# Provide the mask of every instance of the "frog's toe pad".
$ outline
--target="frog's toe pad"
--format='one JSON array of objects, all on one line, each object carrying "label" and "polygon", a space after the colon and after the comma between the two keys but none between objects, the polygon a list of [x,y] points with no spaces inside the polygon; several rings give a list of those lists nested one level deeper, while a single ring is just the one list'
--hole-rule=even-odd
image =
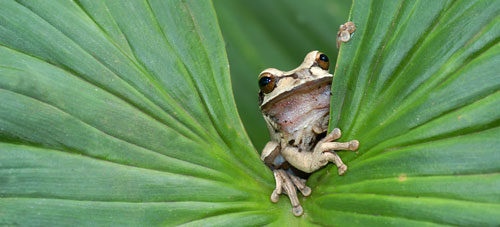
[{"label": "frog's toe pad", "polygon": [[334,128],[331,133],[334,137],[339,138],[341,137],[341,130],[338,128]]},{"label": "frog's toe pad", "polygon": [[307,197],[307,196],[311,195],[312,191],[310,187],[306,186],[303,188],[299,190],[301,191],[302,195]]},{"label": "frog's toe pad", "polygon": [[338,128],[334,128],[326,137],[321,140],[321,142],[331,142],[336,140],[340,138],[341,136],[341,130]]},{"label": "frog's toe pad", "polygon": [[292,212],[296,217],[297,215],[297,217],[302,215],[303,213],[303,209],[301,205],[296,206],[298,207],[294,207],[292,208]]},{"label": "frog's toe pad", "polygon": [[277,203],[279,200],[279,196],[280,196],[276,191],[275,189],[272,193],[270,198],[273,203]]},{"label": "frog's toe pad", "polygon": [[354,151],[358,149],[359,147],[359,141],[357,140],[353,140],[349,142],[349,150]]},{"label": "frog's toe pad", "polygon": [[347,166],[343,164],[343,165],[338,166],[338,174],[341,175],[345,174],[345,173],[347,170]]}]

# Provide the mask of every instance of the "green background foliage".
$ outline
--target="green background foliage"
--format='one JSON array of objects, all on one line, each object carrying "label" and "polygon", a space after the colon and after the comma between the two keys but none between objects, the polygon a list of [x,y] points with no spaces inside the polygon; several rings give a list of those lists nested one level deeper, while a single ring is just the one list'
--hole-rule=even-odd
[{"label": "green background foliage", "polygon": [[[0,225],[40,226],[179,225],[356,225],[499,225],[500,209],[500,92],[500,75],[497,67],[500,63],[500,4],[493,1],[381,1],[355,0],[347,19],[347,2],[313,1],[200,1],[52,1],[0,1]],[[335,37],[338,25],[348,20],[355,21],[357,28],[351,41],[341,45],[332,86],[331,127],[340,127],[344,134],[341,140],[359,139],[361,146],[358,152],[340,152],[349,169],[345,176],[338,176],[333,164],[313,174],[308,181],[314,192],[309,198],[300,198],[306,212],[299,218],[292,216],[288,199],[283,195],[277,205],[268,200],[275,183],[271,173],[262,163],[239,118],[231,87],[229,63],[235,96],[246,127],[256,147],[260,149],[267,139],[257,108],[255,78],[263,68],[274,67],[286,70],[297,66],[308,51],[319,48],[335,60]]]},{"label": "green background foliage", "polygon": [[338,51],[335,42],[339,25],[346,22],[351,1],[316,1],[286,0],[268,1],[264,0],[246,1],[214,0],[214,4],[226,45],[230,65],[233,90],[239,112],[245,128],[259,153],[269,139],[268,130],[259,110],[257,94],[259,90],[257,83],[257,78],[261,71],[267,68],[277,68],[283,70],[290,70],[298,66],[302,61],[306,54],[312,50],[319,50],[327,54],[333,64],[336,60]]}]

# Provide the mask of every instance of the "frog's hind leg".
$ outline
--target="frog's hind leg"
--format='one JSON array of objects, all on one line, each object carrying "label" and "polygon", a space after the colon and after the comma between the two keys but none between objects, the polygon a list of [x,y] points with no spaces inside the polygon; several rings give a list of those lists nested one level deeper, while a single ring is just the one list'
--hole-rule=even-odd
[{"label": "frog's hind leg", "polygon": [[297,193],[295,188],[299,189],[304,196],[309,196],[311,193],[311,189],[307,186],[306,186],[304,181],[298,177],[281,169],[275,169],[273,171],[275,178],[276,182],[276,186],[275,190],[271,193],[271,201],[275,203],[279,202],[279,195],[283,193],[283,189],[288,196],[291,202],[292,206],[292,211],[295,216],[301,216],[303,213],[303,209],[299,201]]},{"label": "frog's hind leg", "polygon": [[308,196],[311,194],[312,190],[305,184],[305,180],[302,179],[296,176],[292,173],[288,173],[288,174],[291,179],[293,183],[301,192],[303,196]]},{"label": "frog's hind leg", "polygon": [[274,175],[276,183],[276,186],[271,195],[271,200],[273,203],[277,203],[279,201],[279,197],[281,193],[282,194],[283,181],[284,181],[279,170],[273,170]]},{"label": "frog's hind leg", "polygon": [[289,174],[284,171],[285,170],[279,169],[280,176],[283,180],[283,188],[288,196],[291,202],[292,206],[292,211],[295,216],[301,216],[303,213],[303,209],[298,199],[297,193],[296,190],[295,185],[292,181]]}]

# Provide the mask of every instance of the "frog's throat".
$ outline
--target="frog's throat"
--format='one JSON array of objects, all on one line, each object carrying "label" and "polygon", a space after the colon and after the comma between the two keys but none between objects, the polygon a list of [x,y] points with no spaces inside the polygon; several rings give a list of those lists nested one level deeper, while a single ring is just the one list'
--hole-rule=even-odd
[{"label": "frog's throat", "polygon": [[275,103],[288,97],[298,91],[310,89],[313,87],[324,84],[329,83],[331,84],[333,77],[334,76],[330,77],[325,77],[311,81],[308,81],[289,90],[282,93],[276,95],[266,101],[263,102],[260,107],[261,110],[265,110],[271,106]]}]

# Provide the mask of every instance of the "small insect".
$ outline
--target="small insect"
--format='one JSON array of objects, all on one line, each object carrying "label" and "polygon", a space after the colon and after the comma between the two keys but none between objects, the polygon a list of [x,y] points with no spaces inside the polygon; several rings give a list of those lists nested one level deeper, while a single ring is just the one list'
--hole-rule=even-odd
[{"label": "small insect", "polygon": [[341,42],[348,42],[350,39],[352,34],[355,32],[356,28],[355,24],[352,22],[346,22],[345,24],[341,25],[337,34],[337,40],[336,45],[337,43],[337,48],[341,48],[340,47]]}]

